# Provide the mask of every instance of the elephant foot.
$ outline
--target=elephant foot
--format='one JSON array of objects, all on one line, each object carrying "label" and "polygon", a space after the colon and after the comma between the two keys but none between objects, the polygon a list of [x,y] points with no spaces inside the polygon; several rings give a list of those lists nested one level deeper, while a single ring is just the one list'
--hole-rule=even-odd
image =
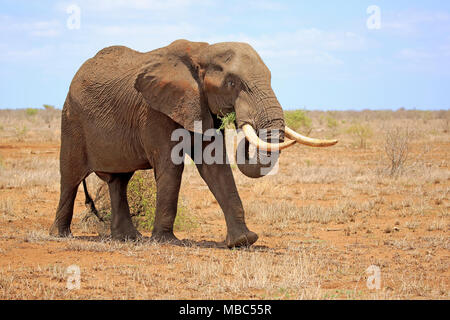
[{"label": "elephant foot", "polygon": [[250,246],[258,240],[258,235],[251,231],[247,230],[244,232],[239,233],[235,232],[228,232],[226,239],[226,244],[228,248],[241,247],[248,247]]},{"label": "elephant foot", "polygon": [[65,227],[59,226],[55,223],[54,222],[49,231],[49,235],[51,236],[64,238],[62,237],[72,237],[72,233],[71,232],[70,227]]},{"label": "elephant foot", "polygon": [[184,242],[178,239],[173,233],[174,232],[153,232],[151,238],[149,238],[153,241],[160,243],[165,243],[177,245],[182,245],[185,243]]},{"label": "elephant foot", "polygon": [[112,239],[120,241],[134,241],[142,239],[142,235],[139,231],[135,230],[137,229],[133,226],[130,227],[125,229],[124,228],[116,229],[112,229],[111,231],[111,235]]}]

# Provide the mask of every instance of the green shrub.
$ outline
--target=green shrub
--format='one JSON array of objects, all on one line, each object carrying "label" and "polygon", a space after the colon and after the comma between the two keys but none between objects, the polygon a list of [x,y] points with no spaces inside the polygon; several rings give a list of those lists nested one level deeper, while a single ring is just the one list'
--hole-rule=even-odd
[{"label": "green shrub", "polygon": [[352,125],[347,129],[347,133],[351,135],[356,141],[356,143],[355,144],[361,148],[366,148],[367,146],[367,141],[373,134],[372,130],[368,125],[364,125],[357,123],[356,123]]},{"label": "green shrub", "polygon": [[[133,216],[136,222],[137,226],[146,231],[152,230],[155,218],[156,202],[156,184],[152,171],[136,171],[128,186],[128,192],[127,192],[131,215]],[[189,230],[195,227],[196,223],[192,217],[188,217],[186,208],[180,200],[179,202],[174,226],[175,230]]]},{"label": "green shrub", "polygon": [[336,129],[338,126],[338,121],[334,118],[331,116],[327,116],[326,119],[327,123],[327,127],[331,129]]},{"label": "green shrub", "polygon": [[156,184],[153,177],[144,171],[137,171],[129,183],[127,193],[131,216],[138,217],[139,226],[143,227],[147,230],[150,230],[153,225],[154,221],[156,205]]},{"label": "green shrub", "polygon": [[[128,185],[127,195],[130,212],[134,225],[139,229],[145,231],[151,231],[153,227],[154,223],[156,207],[156,184],[152,171],[144,170],[146,171],[136,171]],[[101,183],[96,192],[94,202],[99,214],[105,222],[110,222],[111,218],[111,208],[107,183]],[[182,231],[193,229],[197,226],[196,221],[187,215],[187,209],[180,201],[177,210],[177,215],[174,226],[175,230]]]},{"label": "green shrub", "polygon": [[287,126],[294,130],[304,129],[309,130],[311,127],[312,123],[311,119],[307,116],[305,111],[303,110],[296,110],[292,111],[286,111],[284,112],[285,122]]},{"label": "green shrub", "polygon": [[38,110],[34,108],[27,108],[26,111],[27,116],[35,116],[37,114]]}]

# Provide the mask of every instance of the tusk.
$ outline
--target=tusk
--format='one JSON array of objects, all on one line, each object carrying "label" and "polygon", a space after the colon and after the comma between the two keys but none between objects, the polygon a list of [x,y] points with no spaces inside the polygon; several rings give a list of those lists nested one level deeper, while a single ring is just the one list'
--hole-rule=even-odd
[{"label": "tusk", "polygon": [[269,143],[262,140],[258,137],[255,131],[251,125],[247,124],[245,124],[242,128],[245,135],[246,139],[258,149],[260,150],[271,151],[275,151],[282,150],[296,143],[296,141],[295,140],[291,140],[285,141],[282,143]]},{"label": "tusk", "polygon": [[314,147],[326,147],[334,145],[339,141],[337,140],[325,140],[310,138],[302,135],[298,133],[286,126],[285,127],[285,136],[290,139],[294,140],[299,143],[302,144]]}]

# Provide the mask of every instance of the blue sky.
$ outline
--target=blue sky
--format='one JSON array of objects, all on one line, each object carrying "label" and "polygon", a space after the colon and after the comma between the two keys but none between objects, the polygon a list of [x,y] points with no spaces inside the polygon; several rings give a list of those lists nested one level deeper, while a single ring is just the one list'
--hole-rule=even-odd
[{"label": "blue sky", "polygon": [[[125,45],[140,51],[149,51],[181,38],[212,43],[224,41],[242,41],[250,43],[259,53],[272,72],[272,86],[284,109],[300,108],[333,110],[362,109],[396,109],[401,107],[423,109],[450,109],[450,1],[403,1],[350,0],[342,1],[273,1],[151,0],[118,0],[38,1],[0,0],[0,108],[40,107],[44,104],[51,104],[61,108],[73,76],[82,63],[104,47],[112,45]],[[69,29],[67,7],[75,3],[81,10],[79,29]],[[366,12],[371,4],[380,8],[380,29],[369,29],[366,24],[371,15]]]}]

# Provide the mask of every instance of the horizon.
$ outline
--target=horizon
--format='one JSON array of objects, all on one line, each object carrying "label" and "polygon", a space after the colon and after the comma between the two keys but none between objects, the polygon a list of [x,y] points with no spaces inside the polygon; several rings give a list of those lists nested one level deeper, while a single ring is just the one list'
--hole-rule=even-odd
[{"label": "horizon", "polygon": [[394,3],[387,1],[349,1],[338,5],[329,0],[313,4],[290,1],[229,1],[226,5],[210,1],[171,0],[167,1],[149,0],[112,1],[100,0],[95,3],[85,0],[73,1],[46,1],[38,2],[2,0],[0,19],[1,38],[0,109],[42,108],[42,104],[50,104],[61,110],[71,81],[80,66],[102,48],[112,45],[124,45],[139,51],[151,51],[181,38],[212,43],[227,41],[240,41],[250,43],[260,55],[272,73],[272,86],[284,110],[330,111],[397,110],[449,110],[448,91],[450,76],[450,4],[435,0],[426,2],[401,0]]},{"label": "horizon", "polygon": [[[290,107],[292,108],[283,108],[283,111],[295,111],[316,112],[314,111],[321,112],[362,112],[371,111],[369,112],[378,111],[387,111],[396,112],[409,111],[430,112],[449,111],[449,109],[430,109],[410,108],[406,108],[402,107],[398,108],[378,108],[376,109],[372,108],[350,109],[313,109]],[[44,106],[39,106],[35,107],[30,107],[8,108],[0,108],[0,110],[9,111],[26,111],[27,109],[46,110]],[[55,110],[62,111],[62,107],[50,105]]]}]

